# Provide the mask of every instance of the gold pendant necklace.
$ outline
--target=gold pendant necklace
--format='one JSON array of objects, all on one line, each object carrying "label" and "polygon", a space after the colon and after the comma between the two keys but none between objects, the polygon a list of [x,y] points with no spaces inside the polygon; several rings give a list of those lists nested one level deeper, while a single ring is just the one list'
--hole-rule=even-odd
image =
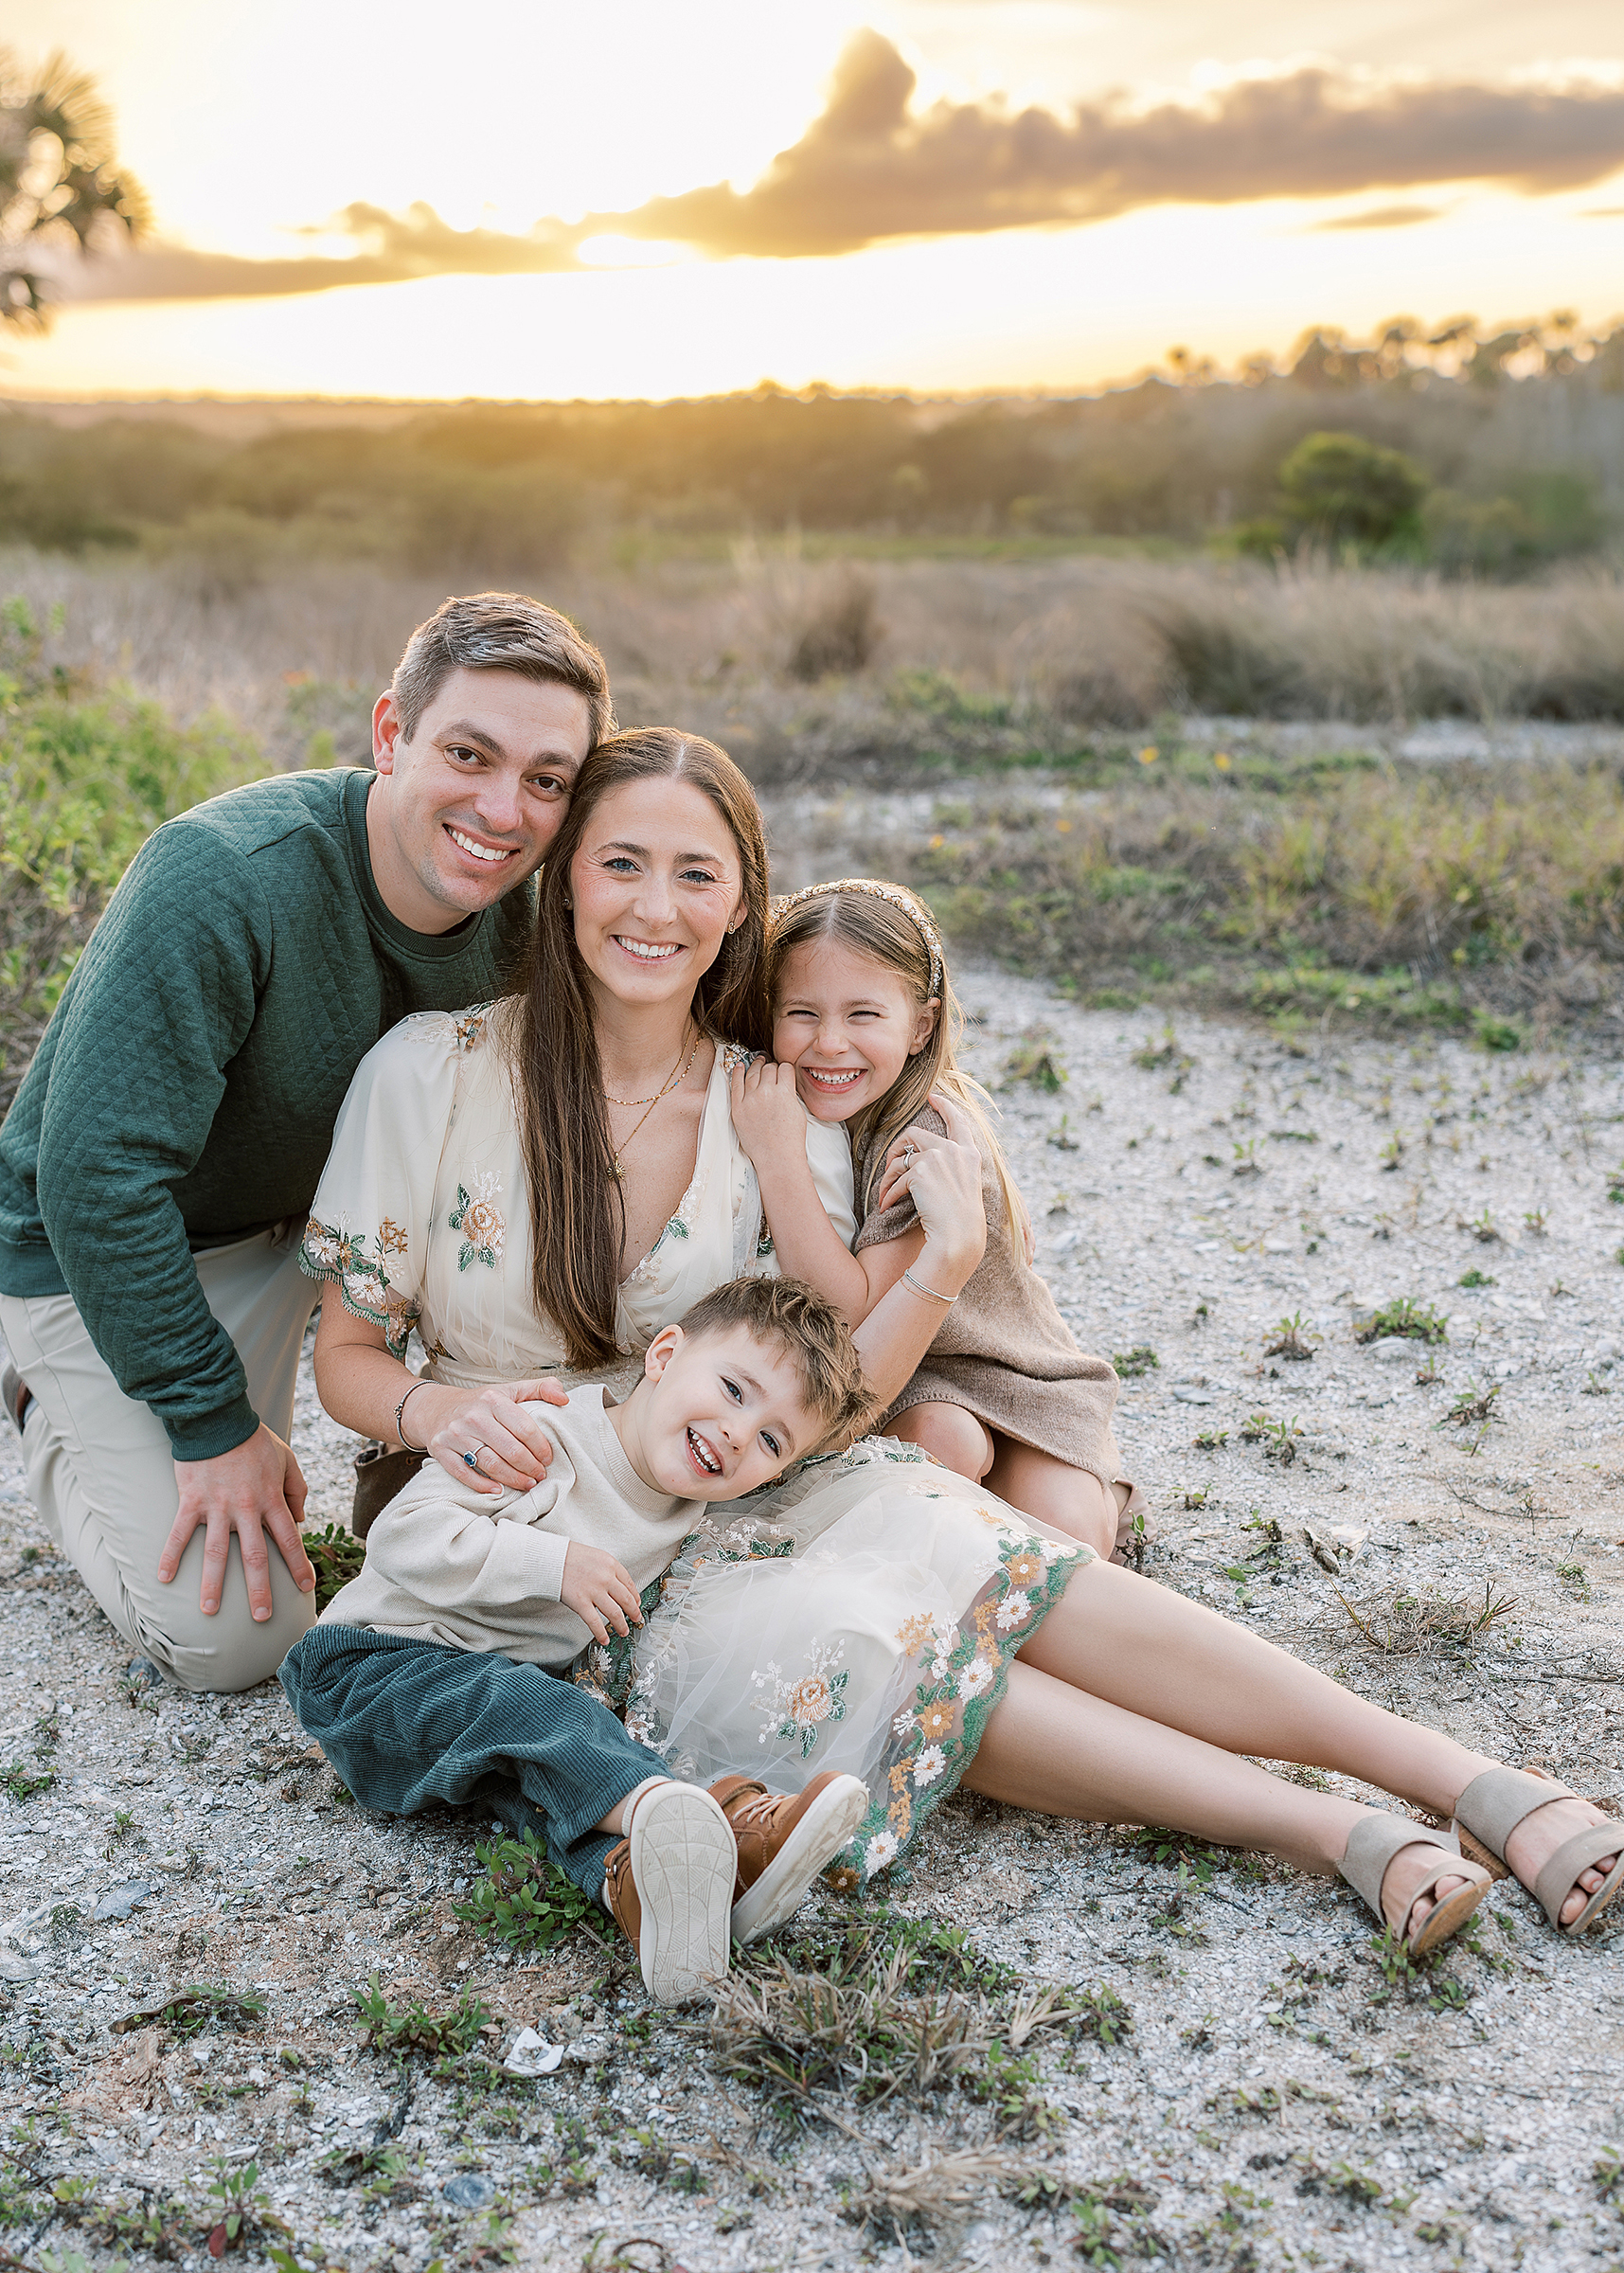
[{"label": "gold pendant necklace", "polygon": [[701,1035],[663,1086],[652,1098],[624,1101],[612,1097],[607,1091],[603,1092],[606,1102],[629,1110],[640,1104],[646,1108],[630,1133],[614,1154],[613,1172],[617,1180],[624,1180],[623,1154],[659,1102],[685,1081],[695,1060],[703,1036]]}]

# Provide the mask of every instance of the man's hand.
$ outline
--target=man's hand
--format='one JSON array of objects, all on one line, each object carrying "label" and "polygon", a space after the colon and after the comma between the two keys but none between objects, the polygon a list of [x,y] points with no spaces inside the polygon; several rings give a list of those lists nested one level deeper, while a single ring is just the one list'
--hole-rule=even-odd
[{"label": "man's hand", "polygon": [[227,1453],[206,1461],[174,1461],[180,1506],[158,1566],[159,1583],[172,1584],[195,1530],[207,1527],[199,1605],[205,1617],[220,1611],[232,1531],[238,1535],[252,1616],[258,1621],[269,1620],[274,1609],[265,1530],[269,1530],[297,1587],[310,1593],[316,1579],[296,1528],[303,1520],[308,1487],[291,1448],[261,1423],[255,1435]]},{"label": "man's hand", "polygon": [[436,1460],[457,1481],[494,1495],[506,1490],[524,1492],[544,1479],[553,1453],[552,1443],[531,1407],[538,1404],[564,1406],[568,1395],[555,1380],[540,1377],[467,1391],[427,1383],[406,1409],[406,1427],[428,1424],[427,1448]]},{"label": "man's hand", "polygon": [[630,1632],[629,1620],[640,1626],[643,1622],[638,1594],[623,1566],[608,1552],[574,1540],[567,1547],[560,1600],[588,1625],[597,1643],[606,1643],[608,1625],[623,1638]]},{"label": "man's hand", "polygon": [[759,1058],[748,1065],[736,1068],[730,1080],[731,1117],[741,1146],[758,1172],[764,1163],[804,1152],[808,1116],[798,1095],[794,1067]]}]

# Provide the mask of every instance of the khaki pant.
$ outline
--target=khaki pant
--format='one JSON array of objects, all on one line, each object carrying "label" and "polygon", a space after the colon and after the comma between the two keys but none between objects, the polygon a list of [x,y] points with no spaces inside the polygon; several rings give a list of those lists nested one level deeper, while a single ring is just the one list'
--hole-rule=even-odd
[{"label": "khaki pant", "polygon": [[[261,1624],[251,1617],[238,1540],[233,1534],[220,1611],[209,1619],[198,1607],[205,1531],[195,1530],[171,1584],[159,1585],[155,1570],[179,1504],[173,1459],[164,1428],[149,1406],[126,1397],[97,1351],[70,1295],[27,1298],[0,1296],[0,1329],[33,1398],[22,1437],[29,1494],[49,1530],[117,1631],[181,1686],[191,1691],[238,1691],[265,1680],[315,1620],[312,1597],[298,1590],[267,1532],[274,1615]],[[211,1312],[229,1333],[246,1371],[248,1396],[264,1423],[284,1440],[289,1437],[302,1335],[320,1291],[298,1268],[297,1240],[271,1232],[204,1252],[193,1259]]]}]

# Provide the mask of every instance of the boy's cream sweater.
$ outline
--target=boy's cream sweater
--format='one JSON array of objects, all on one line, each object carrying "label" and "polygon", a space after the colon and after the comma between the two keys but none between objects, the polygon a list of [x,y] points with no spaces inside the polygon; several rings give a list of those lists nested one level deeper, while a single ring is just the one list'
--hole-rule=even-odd
[{"label": "boy's cream sweater", "polygon": [[555,1451],[544,1481],[525,1492],[491,1495],[460,1484],[432,1459],[377,1519],[367,1537],[365,1568],[328,1605],[319,1622],[372,1629],[476,1652],[497,1652],[521,1662],[562,1669],[591,1642],[589,1628],[560,1599],[567,1547],[572,1539],[614,1554],[640,1593],[667,1566],[680,1543],[705,1514],[705,1502],[675,1500],[649,1488],[634,1472],[605,1412],[603,1384],[575,1388],[564,1407],[536,1406]]}]

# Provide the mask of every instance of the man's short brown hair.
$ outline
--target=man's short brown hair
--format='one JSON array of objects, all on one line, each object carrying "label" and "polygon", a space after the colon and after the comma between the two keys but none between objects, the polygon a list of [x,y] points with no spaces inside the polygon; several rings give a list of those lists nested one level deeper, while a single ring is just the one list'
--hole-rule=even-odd
[{"label": "man's short brown hair", "polygon": [[615,726],[606,664],[600,653],[558,611],[520,594],[488,592],[447,599],[437,612],[411,635],[397,668],[390,689],[405,739],[410,743],[420,717],[455,669],[508,670],[537,681],[563,685],[582,695],[591,719],[591,744],[595,747]]},{"label": "man's short brown hair", "polygon": [[851,1333],[840,1313],[807,1282],[788,1278],[744,1278],[725,1283],[699,1300],[679,1321],[683,1333],[691,1338],[739,1326],[763,1343],[776,1342],[787,1350],[796,1367],[805,1402],[825,1428],[819,1444],[841,1444],[854,1437],[875,1410],[876,1401],[866,1381]]}]

